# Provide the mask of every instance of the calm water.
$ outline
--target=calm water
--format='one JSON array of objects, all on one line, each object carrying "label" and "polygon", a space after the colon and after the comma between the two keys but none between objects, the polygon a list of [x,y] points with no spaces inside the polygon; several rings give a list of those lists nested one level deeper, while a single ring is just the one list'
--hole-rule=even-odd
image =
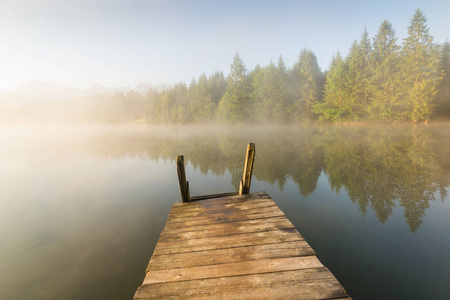
[{"label": "calm water", "polygon": [[299,127],[265,128],[245,130],[240,127],[225,129],[197,127],[70,127],[62,128],[40,127],[0,127],[0,289],[2,299],[131,299],[137,286],[142,282],[148,261],[173,203],[180,201],[175,162],[176,155],[183,153],[188,164],[186,170],[192,195],[236,191],[242,171],[247,142],[256,142],[256,158],[251,190],[268,192],[315,250],[320,260],[332,271],[354,299],[450,299],[450,239],[447,235],[450,231],[450,125],[411,126]]}]

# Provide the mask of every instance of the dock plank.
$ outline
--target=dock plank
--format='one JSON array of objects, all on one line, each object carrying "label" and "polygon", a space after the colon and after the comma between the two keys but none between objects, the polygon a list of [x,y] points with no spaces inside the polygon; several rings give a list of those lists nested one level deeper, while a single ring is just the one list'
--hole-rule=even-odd
[{"label": "dock plank", "polygon": [[250,246],[222,249],[194,252],[170,254],[168,255],[153,255],[148,266],[147,271],[152,270],[174,269],[197,266],[211,265],[255,260],[305,256],[316,255],[316,254],[306,241],[302,240],[303,241],[288,242],[273,244]]},{"label": "dock plank", "polygon": [[350,299],[341,285],[331,272],[323,266],[312,249],[266,192],[244,195],[235,195],[227,194],[223,197],[199,200],[194,202],[187,202],[174,205],[149,263],[143,283],[137,290],[134,299],[162,299],[166,298],[181,299],[193,298],[198,299],[316,299]]},{"label": "dock plank", "polygon": [[274,202],[267,199],[260,200],[254,200],[255,202],[250,203],[246,202],[238,203],[237,204],[229,203],[221,205],[217,205],[212,207],[200,207],[183,209],[179,209],[175,211],[172,210],[169,215],[169,219],[174,218],[187,218],[201,216],[205,214],[213,214],[233,212],[238,210],[241,211],[253,209],[253,210],[258,209],[269,207],[276,207],[276,204]]},{"label": "dock plank", "polygon": [[335,278],[329,270],[324,267],[317,268],[260,274],[215,278],[209,279],[175,282],[159,284],[146,284],[139,287],[135,295],[135,299],[162,299],[166,298],[179,299],[198,299],[202,298],[215,299],[326,299],[345,298],[347,295],[344,289]]},{"label": "dock plank", "polygon": [[241,234],[226,236],[222,236],[221,238],[211,237],[187,240],[182,239],[171,241],[164,241],[158,242],[154,253],[155,255],[198,251],[229,248],[245,246],[269,244],[279,243],[283,242],[303,240],[302,236],[293,227],[285,229],[261,232]]},{"label": "dock plank", "polygon": [[270,259],[221,264],[216,265],[202,266],[164,270],[149,271],[144,280],[143,284],[159,283],[168,282],[190,280],[214,278],[221,277],[236,276],[284,271],[304,269],[322,267],[322,265],[316,257],[317,256],[307,256],[305,257],[291,257],[275,259]]},{"label": "dock plank", "polygon": [[284,217],[273,217],[275,218],[270,218],[251,220],[236,222],[232,222],[216,224],[211,224],[206,226],[186,227],[175,229],[168,228],[163,230],[160,237],[159,241],[166,241],[184,239],[193,239],[218,236],[229,235],[244,233],[263,232],[263,231],[283,229],[291,228],[295,228],[291,222]]},{"label": "dock plank", "polygon": [[234,203],[245,202],[250,200],[261,199],[271,199],[269,195],[265,192],[259,192],[255,193],[242,195],[230,196],[219,198],[215,198],[212,202],[211,199],[200,200],[188,203],[176,203],[173,205],[173,209],[176,209],[180,207],[187,207],[206,206],[210,206],[221,205],[225,203]]},{"label": "dock plank", "polygon": [[243,213],[234,215],[230,214],[226,215],[222,215],[218,214],[213,216],[207,217],[200,217],[189,219],[180,220],[172,221],[168,220],[165,228],[177,228],[199,226],[213,224],[217,224],[229,222],[234,222],[250,220],[262,219],[276,217],[284,216],[284,213],[278,209],[275,208],[270,210],[264,209],[264,211],[255,212],[247,214]]},{"label": "dock plank", "polygon": [[247,209],[243,210],[235,208],[225,208],[220,211],[214,211],[210,212],[198,213],[195,215],[188,215],[186,216],[181,213],[178,215],[170,215],[166,223],[171,223],[189,221],[206,220],[212,220],[218,218],[225,218],[230,217],[234,218],[251,216],[256,214],[269,213],[282,213],[280,209],[274,205],[270,205],[272,206],[259,207]]}]

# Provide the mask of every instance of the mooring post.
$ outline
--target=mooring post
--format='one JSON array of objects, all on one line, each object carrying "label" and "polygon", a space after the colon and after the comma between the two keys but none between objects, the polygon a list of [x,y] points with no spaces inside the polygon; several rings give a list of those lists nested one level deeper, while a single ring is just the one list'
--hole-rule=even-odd
[{"label": "mooring post", "polygon": [[247,149],[246,157],[243,175],[243,179],[240,182],[239,195],[245,194],[249,194],[252,174],[253,165],[255,156],[255,144],[253,143],[249,143]]},{"label": "mooring post", "polygon": [[184,161],[184,157],[183,155],[179,155],[178,157],[177,155],[177,170],[181,194],[182,202],[190,202],[190,199],[189,184],[186,180],[185,168]]}]

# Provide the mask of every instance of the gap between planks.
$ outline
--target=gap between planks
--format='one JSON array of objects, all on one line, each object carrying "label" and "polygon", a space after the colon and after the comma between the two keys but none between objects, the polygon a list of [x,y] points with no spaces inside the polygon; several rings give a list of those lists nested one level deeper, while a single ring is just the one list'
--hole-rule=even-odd
[{"label": "gap between planks", "polygon": [[139,287],[135,295],[135,299],[166,298],[188,298],[197,299],[201,298],[214,299],[331,299],[342,298],[349,299],[345,291],[336,279],[326,267],[307,269],[252,275],[248,275],[216,278],[174,282],[162,284],[146,284]]},{"label": "gap between planks", "polygon": [[317,258],[316,256],[306,256],[302,257],[292,257],[273,259],[263,259],[259,260],[220,264],[204,266],[191,267],[165,270],[152,270],[148,272],[144,280],[143,284],[163,283],[169,282],[191,280],[212,278],[236,276],[257,274],[278,272],[323,267],[323,266]]},{"label": "gap between planks", "polygon": [[210,265],[266,259],[271,259],[298,256],[306,256],[317,255],[314,251],[305,240],[301,241],[290,242],[252,246],[248,246],[231,248],[181,253],[157,255],[153,255],[146,271],[155,270],[174,269],[188,267]]},{"label": "gap between planks", "polygon": [[190,240],[185,240],[162,242],[158,242],[155,249],[154,255],[197,251],[229,248],[243,246],[259,245],[293,241],[303,240],[303,238],[295,228],[288,228],[286,229],[276,230],[252,233],[239,234],[227,236],[223,236],[219,239],[212,237],[202,238]]},{"label": "gap between planks", "polygon": [[295,228],[293,224],[287,219],[283,217],[274,217],[270,218],[251,220],[214,224],[207,226],[197,226],[195,230],[189,230],[185,227],[176,229],[166,229],[162,231],[159,241],[163,242],[166,241],[171,241],[187,239],[194,239],[210,237],[217,237],[249,233],[261,232]]}]

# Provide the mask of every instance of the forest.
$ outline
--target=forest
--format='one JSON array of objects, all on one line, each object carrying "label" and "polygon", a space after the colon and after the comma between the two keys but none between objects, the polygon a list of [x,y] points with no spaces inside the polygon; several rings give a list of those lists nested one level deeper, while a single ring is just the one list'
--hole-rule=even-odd
[{"label": "forest", "polygon": [[366,29],[358,40],[354,41],[346,58],[337,52],[333,57],[327,71],[321,71],[314,53],[306,48],[301,51],[297,62],[290,69],[286,66],[281,55],[276,64],[271,62],[268,66],[257,66],[251,70],[247,70],[242,58],[236,53],[227,79],[221,71],[208,76],[202,74],[197,80],[193,78],[188,87],[185,83],[178,83],[171,88],[160,92],[153,91],[146,95],[145,106],[145,118],[150,123],[182,124],[191,123],[202,123],[216,121],[223,123],[253,123],[268,122],[272,123],[311,122],[317,121],[338,123],[367,121],[372,122],[396,122],[400,121],[427,122],[431,119],[450,118],[450,46],[448,41],[441,45],[435,44],[427,26],[427,19],[418,9],[411,20],[408,29],[408,36],[400,43],[391,23],[386,20],[382,22],[375,36],[371,39]]},{"label": "forest", "polygon": [[286,65],[281,54],[277,62],[264,66],[258,65],[248,71],[242,58],[236,53],[227,76],[220,70],[210,75],[202,74],[188,84],[181,82],[163,89],[151,89],[145,94],[132,90],[127,92],[103,93],[68,99],[36,101],[5,101],[0,98],[0,123],[49,123],[126,124],[184,124],[221,123],[225,124],[260,123],[270,123],[274,124],[323,122],[336,124],[359,122],[393,123],[398,122],[427,122],[431,120],[450,120],[450,43],[436,44],[430,34],[426,17],[418,9],[410,21],[407,37],[400,42],[391,23],[386,20],[381,23],[377,33],[371,38],[365,28],[358,40],[354,41],[345,57],[338,51],[332,58],[328,68],[324,73],[320,68],[315,54],[309,49],[301,50],[298,60],[291,68]]}]

